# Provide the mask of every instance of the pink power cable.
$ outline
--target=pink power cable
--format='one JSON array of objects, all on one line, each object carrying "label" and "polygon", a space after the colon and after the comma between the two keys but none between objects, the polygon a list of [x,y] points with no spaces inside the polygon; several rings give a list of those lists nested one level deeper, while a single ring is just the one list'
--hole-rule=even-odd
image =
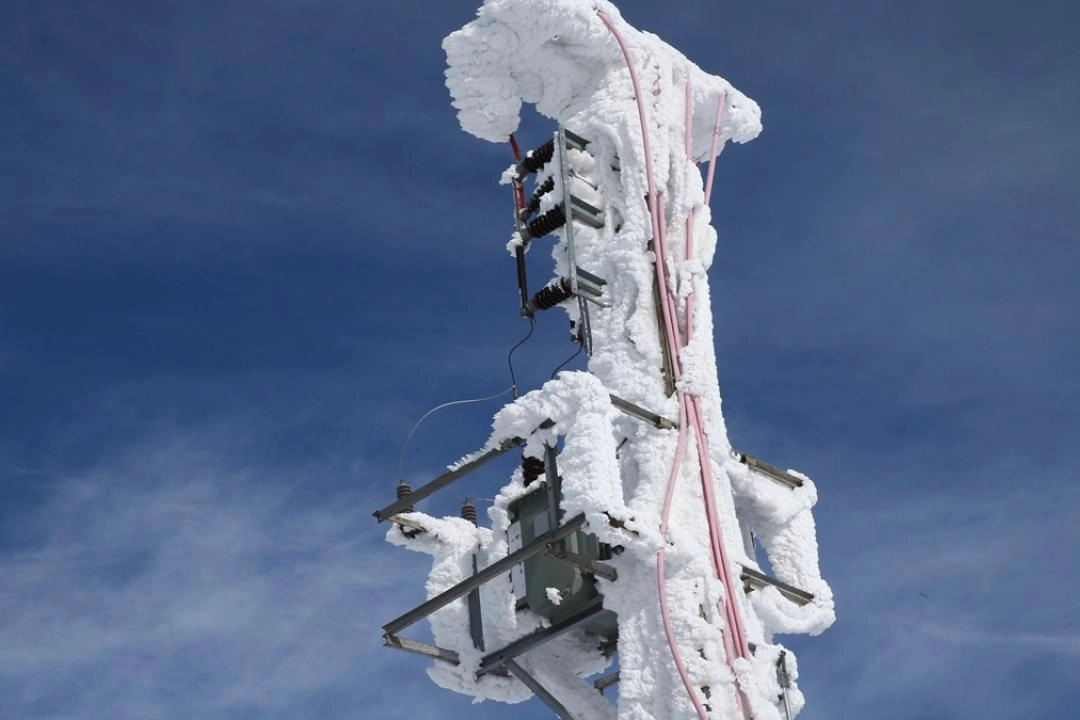
[{"label": "pink power cable", "polygon": [[[728,599],[725,603],[725,613],[729,621],[738,657],[748,657],[749,651],[744,629],[735,603],[734,584],[730,574],[730,565],[716,514],[716,506],[706,432],[699,397],[690,396],[690,413],[693,417],[698,440],[699,460],[703,492],[710,529],[710,537],[717,574],[722,579]],[[726,103],[726,92],[719,97],[713,125],[710,159],[705,188],[705,200],[707,204],[711,195],[723,108]],[[688,70],[687,75],[684,142],[687,159],[692,161],[691,133],[692,95]],[[692,284],[686,302],[686,314],[687,320],[686,339],[688,344],[693,338],[693,312],[694,288]],[[693,234],[694,209],[691,209],[687,219],[685,257],[690,258],[694,253]]]},{"label": "pink power cable", "polygon": [[[710,525],[710,541],[713,551],[714,567],[719,577],[723,578],[723,570],[726,566],[725,555],[721,547],[717,548],[713,514],[708,512],[715,505],[708,499],[711,492],[711,474],[708,468],[708,456],[699,451],[703,492],[703,498],[707,506],[707,519]],[[744,638],[737,613],[732,613],[731,602],[725,602],[723,606],[726,619],[732,631],[724,634],[725,649],[729,658],[736,654],[743,658],[743,645],[736,640]],[[692,87],[689,66],[686,70],[684,118],[684,149],[688,160],[692,162],[692,122],[693,102]],[[686,300],[686,345],[693,339],[694,317],[694,291],[693,278],[689,278],[691,284]],[[702,414],[696,397],[690,398],[699,448],[707,447]],[[692,207],[686,219],[684,259],[692,258],[694,253],[693,231],[695,212]],[[714,167],[716,145],[718,138],[720,109],[726,96],[722,95],[718,107],[717,116],[714,120],[712,151],[707,188],[711,192],[711,180]],[[730,579],[724,582],[726,589],[730,587]]]},{"label": "pink power cable", "polygon": [[[619,31],[604,13],[598,10],[598,16],[615,38],[624,56],[635,93],[642,132],[648,190],[648,201],[654,237],[659,238],[658,204],[652,168],[651,150],[647,128],[647,123],[640,85],[629,51]],[[657,555],[658,571],[657,576],[661,615],[667,641],[680,678],[700,720],[707,720],[707,712],[694,691],[686,666],[678,649],[667,603],[664,566],[664,552],[662,548]],[[661,531],[666,534],[674,488],[686,443],[686,428],[688,420],[685,404],[680,401],[680,421],[676,453],[663,505]],[[668,303],[661,304],[665,327],[666,340],[670,348],[674,343]]]},{"label": "pink power cable", "polygon": [[[673,294],[667,284],[666,261],[666,228],[663,222],[663,197],[657,193],[654,179],[647,121],[640,85],[627,45],[618,30],[601,10],[596,13],[615,38],[625,59],[634,89],[642,133],[648,191],[648,201],[655,245],[657,273],[665,337],[673,358],[676,378],[681,374],[676,309]],[[700,406],[695,396],[688,399],[681,389],[678,394],[680,405],[680,424],[676,453],[662,508],[661,531],[666,535],[675,485],[686,446],[686,429],[692,413],[697,432],[699,460],[714,566],[729,598],[734,597],[726,553],[716,515],[707,443]],[[694,691],[676,641],[667,604],[664,553],[662,548],[657,555],[658,585],[661,615],[667,641],[683,685],[701,720],[706,720],[707,712]],[[734,602],[724,603],[728,632],[724,634],[727,662],[733,671],[733,654],[745,657],[747,645]],[[686,149],[689,157],[691,137],[690,122],[692,106],[688,72],[687,77],[687,96]],[[692,337],[692,304],[687,305],[687,337]],[[692,250],[692,212],[687,221],[688,251]],[[745,716],[750,717],[740,692],[736,693],[736,701]],[[718,138],[719,108],[714,130],[713,149]],[[713,165],[710,163],[709,184],[710,192]]]},{"label": "pink power cable", "polygon": [[[648,203],[652,222],[653,238],[659,238],[659,222],[657,212],[657,196],[654,181],[647,122],[640,84],[627,46],[621,34],[603,11],[597,10],[597,15],[614,37],[625,59],[635,94],[642,133],[648,191]],[[678,648],[667,604],[664,565],[664,549],[658,551],[658,588],[660,601],[661,617],[668,645],[685,691],[690,699],[700,720],[708,720],[707,712],[692,685],[687,668]],[[685,404],[680,401],[680,416],[679,435],[675,460],[669,481],[662,513],[662,531],[666,531],[675,482],[685,447],[687,416]],[[674,346],[668,307],[666,301],[662,306],[667,343]],[[675,347],[671,347],[673,358]]]}]

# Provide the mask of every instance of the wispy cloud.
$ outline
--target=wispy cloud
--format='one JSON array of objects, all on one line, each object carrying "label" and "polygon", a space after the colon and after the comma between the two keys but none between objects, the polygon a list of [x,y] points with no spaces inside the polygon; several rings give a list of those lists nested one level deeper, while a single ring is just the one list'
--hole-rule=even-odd
[{"label": "wispy cloud", "polygon": [[197,444],[164,441],[133,449],[77,478],[52,479],[43,504],[14,521],[5,534],[15,542],[0,557],[0,690],[9,717],[233,717],[249,711],[268,717],[285,716],[329,693],[345,694],[356,706],[370,701],[377,687],[360,679],[376,677],[386,659],[376,655],[379,622],[423,590],[418,586],[401,591],[418,561],[384,548],[368,514],[372,500],[358,493],[315,500],[290,492],[289,478],[268,468],[239,469]]},{"label": "wispy cloud", "polygon": [[926,634],[938,642],[967,646],[970,652],[994,652],[1015,653],[1019,647],[1024,654],[1043,654],[1058,655],[1075,658],[1080,657],[1080,634],[1073,632],[1058,634],[1001,631],[997,632],[956,626],[929,625],[925,629]]},{"label": "wispy cloud", "polygon": [[[919,490],[879,487],[877,492],[848,498],[825,495],[818,517],[822,538],[823,568],[837,595],[838,623],[828,633],[811,641],[794,641],[814,703],[807,706],[808,719],[865,714],[881,718],[970,717],[972,713],[1008,717],[1037,708],[1049,709],[1074,690],[1068,680],[1080,666],[1080,619],[1074,611],[1080,580],[1072,570],[1080,537],[1074,518],[1080,495],[1073,484],[1059,482],[1071,474],[1068,467],[1041,467],[1038,482],[1011,486],[1006,468],[990,460],[968,468],[986,482],[965,490],[943,487]],[[901,468],[892,481],[901,484],[906,473]]]}]

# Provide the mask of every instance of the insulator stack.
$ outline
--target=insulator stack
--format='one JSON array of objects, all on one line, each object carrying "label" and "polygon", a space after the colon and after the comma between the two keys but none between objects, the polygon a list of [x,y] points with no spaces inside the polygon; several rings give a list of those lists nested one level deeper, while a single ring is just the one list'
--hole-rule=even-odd
[{"label": "insulator stack", "polygon": [[[396,487],[396,497],[398,500],[409,497],[412,493],[411,487],[402,479]],[[411,504],[402,509],[402,512],[413,512],[414,508]]]},{"label": "insulator stack", "polygon": [[543,460],[536,457],[522,456],[522,472],[524,480],[524,485],[527,487],[545,473],[545,464]]},{"label": "insulator stack", "polygon": [[478,525],[478,518],[476,506],[467,498],[466,498],[463,503],[460,510],[460,516],[464,519],[470,521],[473,525]]},{"label": "insulator stack", "polygon": [[519,177],[531,174],[538,171],[542,167],[552,160],[554,154],[554,141],[553,139],[546,142],[531,152],[518,164],[517,168]]},{"label": "insulator stack", "polygon": [[523,217],[528,217],[539,210],[543,196],[554,189],[554,177],[549,177],[536,189],[530,198],[524,209]]},{"label": "insulator stack", "polygon": [[539,216],[527,225],[525,230],[526,240],[529,240],[541,237],[565,225],[566,221],[566,215],[563,206],[560,205]]},{"label": "insulator stack", "polygon": [[564,277],[547,285],[536,293],[528,303],[527,308],[530,312],[549,309],[570,298],[573,294],[569,280]]}]

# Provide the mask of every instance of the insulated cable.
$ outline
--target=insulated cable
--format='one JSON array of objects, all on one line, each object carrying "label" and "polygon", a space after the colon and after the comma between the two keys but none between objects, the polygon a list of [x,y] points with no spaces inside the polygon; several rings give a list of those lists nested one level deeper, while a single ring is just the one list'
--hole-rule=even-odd
[{"label": "insulated cable", "polygon": [[535,328],[535,322],[532,317],[528,317],[529,325],[529,329],[526,335],[516,344],[510,350],[507,355],[507,360],[512,382],[511,388],[514,399],[518,398],[517,380],[512,361],[512,357],[515,351],[527,341],[529,340],[532,335]]},{"label": "insulated cable", "polygon": [[[680,418],[679,438],[662,514],[662,528],[666,528],[666,520],[670,510],[670,502],[685,447],[685,432],[691,416],[695,422],[700,470],[714,566],[717,575],[724,585],[727,602],[724,606],[728,631],[725,635],[727,663],[734,675],[734,654],[745,658],[746,641],[734,602],[734,593],[716,513],[715,499],[712,495],[712,479],[707,442],[700,405],[695,396],[687,397],[686,390],[679,390]],[[623,54],[634,90],[641,128],[648,193],[648,202],[652,223],[656,268],[665,338],[670,349],[676,379],[681,373],[675,299],[667,283],[666,250],[666,228],[663,221],[663,195],[658,195],[653,175],[647,120],[639,80],[625,40],[612,21],[601,11],[597,10],[598,16],[614,37]],[[657,552],[658,586],[663,624],[667,641],[680,678],[700,720],[707,720],[707,712],[694,690],[674,636],[674,630],[667,609],[664,564],[664,547]],[[735,701],[745,717],[752,717],[736,681]],[[687,105],[690,106],[689,72],[687,72]],[[690,133],[688,115],[686,133]]]},{"label": "insulated cable", "polygon": [[453,406],[467,404],[486,402],[502,396],[514,390],[516,386],[512,386],[498,393],[485,397],[459,400],[447,402],[437,405],[429,410],[417,420],[410,430],[402,447],[399,459],[399,480],[403,482],[404,478],[403,466],[405,454],[413,435],[418,428],[429,416],[442,409]]},{"label": "insulated cable", "polygon": [[[651,217],[653,237],[660,241],[656,191],[652,169],[651,151],[648,133],[648,126],[642,94],[635,67],[624,39],[614,24],[603,11],[597,9],[597,15],[614,37],[624,57],[636,98],[644,152],[648,190],[647,200]],[[657,577],[661,614],[667,643],[684,689],[694,708],[699,720],[708,720],[708,713],[694,689],[687,667],[679,651],[667,605],[664,566],[664,548],[657,552]],[[680,409],[679,442],[667,492],[672,493],[685,444],[686,408],[685,403],[680,395]],[[669,306],[662,294],[660,299],[666,340],[671,350],[673,366],[678,363],[669,320]],[[661,262],[658,255],[657,267],[658,279],[663,275]],[[665,502],[666,509],[670,510],[670,503]]]},{"label": "insulated cable", "polygon": [[507,360],[512,382],[510,387],[498,393],[484,397],[452,401],[443,403],[435,406],[422,415],[411,428],[403,444],[399,458],[399,480],[404,481],[404,458],[412,437],[416,430],[429,416],[442,409],[453,406],[486,402],[495,399],[512,392],[515,400],[518,396],[518,389],[515,371],[512,362],[512,357],[515,351],[532,337],[535,326],[534,321],[529,317],[530,327],[528,333],[511,348],[507,355]]},{"label": "insulated cable", "polygon": [[555,369],[551,374],[551,379],[555,379],[558,372],[580,355],[584,346],[582,343],[578,343],[578,349],[568,358],[559,365]]},{"label": "insulated cable", "polygon": [[[744,630],[735,604],[734,585],[717,515],[710,459],[708,455],[708,441],[699,397],[691,394],[687,399],[698,439],[699,470],[714,565],[718,578],[722,580],[728,597],[723,607],[733,637],[724,639],[734,641],[726,644],[729,650],[735,649],[738,657],[746,657],[749,652]],[[719,98],[714,118],[711,148],[712,155],[706,185],[706,201],[711,194],[713,173],[715,166],[715,151],[718,144],[721,118],[726,99],[726,92]],[[692,91],[687,67],[687,77],[684,116],[684,148],[688,161],[692,163]],[[690,289],[686,299],[686,344],[693,339],[694,284],[692,276],[689,281]],[[684,257],[689,260],[694,254],[693,229],[695,211],[692,206],[687,216]]]}]

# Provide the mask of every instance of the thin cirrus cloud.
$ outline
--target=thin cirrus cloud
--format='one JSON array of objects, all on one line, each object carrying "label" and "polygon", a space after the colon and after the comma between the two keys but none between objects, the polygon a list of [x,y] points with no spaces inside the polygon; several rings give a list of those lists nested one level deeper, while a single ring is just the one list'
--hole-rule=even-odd
[{"label": "thin cirrus cloud", "polygon": [[[460,134],[443,83],[441,37],[470,18],[478,2],[386,4],[272,1],[253,12],[241,3],[102,5],[20,2],[0,34],[0,80],[11,80],[0,117],[6,135],[0,253],[0,367],[5,415],[0,450],[0,709],[20,717],[351,717],[401,714],[422,718],[548,717],[543,707],[505,708],[438,691],[423,675],[424,661],[379,649],[379,624],[421,598],[422,559],[384,546],[368,512],[391,492],[403,433],[425,409],[445,400],[490,394],[508,385],[505,352],[526,330],[515,314],[506,191],[495,184],[509,151]],[[622,11],[762,102],[766,132],[756,142],[724,151],[713,206],[722,241],[712,272],[723,389],[732,438],[743,448],[815,476],[823,571],[836,590],[839,621],[827,634],[797,644],[808,720],[843,717],[912,718],[1018,717],[1033,709],[1060,715],[1077,704],[1075,623],[1074,432],[1079,387],[1075,379],[1076,153],[1076,54],[1065,2],[1031,10],[1006,3],[710,6],[687,2],[680,13],[626,1]],[[484,440],[491,408],[478,405],[437,416],[420,430],[404,464],[409,479],[426,477]],[[523,389],[537,385],[570,351],[562,318],[547,319],[515,358]]]},{"label": "thin cirrus cloud", "polygon": [[[301,466],[253,464],[241,433],[247,418],[237,422],[213,422],[193,428],[136,434],[82,472],[70,476],[38,469],[39,493],[18,516],[3,517],[5,550],[0,557],[0,691],[7,716],[18,718],[307,718],[343,718],[398,712],[406,705],[411,716],[434,720],[454,711],[484,720],[504,716],[497,704],[471,709],[467,698],[443,695],[423,677],[424,660],[381,649],[379,625],[422,599],[427,559],[386,546],[368,511],[389,496],[367,482],[311,492],[309,486],[340,470],[313,460]],[[0,468],[5,484],[27,469]],[[542,709],[527,705],[521,717],[544,717]],[[368,468],[360,477],[390,475]]]},{"label": "thin cirrus cloud", "polygon": [[238,711],[280,717],[328,694],[345,694],[354,707],[366,701],[376,686],[358,680],[378,675],[376,620],[390,616],[411,563],[401,557],[391,563],[365,510],[373,502],[365,495],[311,503],[292,491],[288,472],[223,463],[224,448],[212,449],[205,438],[162,439],[131,447],[78,477],[52,478],[42,503],[16,521],[14,532],[23,542],[0,558],[0,685],[9,717],[234,717]]},{"label": "thin cirrus cloud", "polygon": [[[1075,574],[1064,571],[1055,548],[1067,555],[1080,539],[1072,513],[1080,500],[1075,489],[1059,481],[1070,474],[1062,465],[1031,469],[1040,482],[1036,492],[1025,492],[1010,482],[1022,465],[1000,466],[988,462],[971,464],[966,469],[986,483],[979,491],[957,485],[950,490],[944,477],[936,489],[903,490],[904,476],[921,470],[915,466],[892,473],[889,486],[876,485],[872,492],[835,488],[818,509],[824,569],[837,594],[838,622],[825,636],[797,643],[804,684],[817,696],[805,711],[808,718],[827,718],[839,713],[861,712],[884,718],[939,717],[1011,717],[1026,711],[1051,711],[1076,691],[1061,681],[1080,660],[1080,632],[1075,625],[1074,601],[1080,585]],[[831,478],[818,478],[819,486],[828,489]]]}]

